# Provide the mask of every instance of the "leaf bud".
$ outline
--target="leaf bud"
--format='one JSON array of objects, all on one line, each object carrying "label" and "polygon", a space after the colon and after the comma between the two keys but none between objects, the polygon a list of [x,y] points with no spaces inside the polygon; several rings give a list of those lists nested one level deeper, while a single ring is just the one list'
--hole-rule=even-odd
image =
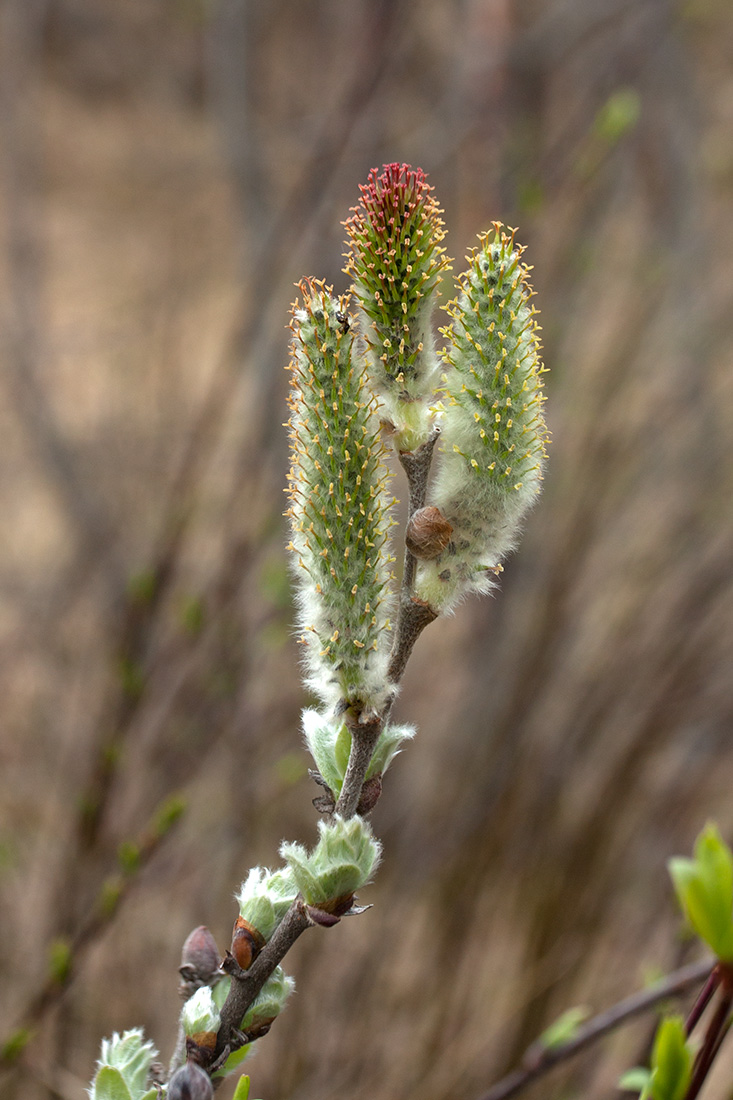
[{"label": "leaf bud", "polygon": [[240,914],[248,926],[268,941],[298,893],[298,888],[291,873],[287,868],[274,872],[258,866],[251,869],[236,898],[239,906]]},{"label": "leaf bud", "polygon": [[[314,709],[305,709],[302,718],[305,740],[318,768],[318,773],[326,788],[337,797],[341,791],[350,755],[352,739],[347,724],[339,717],[325,716]],[[398,753],[403,742],[413,737],[415,732],[413,728],[408,726],[387,725],[380,735],[366,774],[367,781],[384,774],[391,762]],[[372,796],[376,794],[371,808],[379,797],[374,783],[371,789]],[[330,813],[333,807],[326,804],[323,808]],[[359,809],[358,813],[368,813],[369,809]]]},{"label": "leaf bud", "polygon": [[157,1051],[151,1042],[145,1039],[142,1028],[135,1028],[124,1032],[121,1036],[116,1032],[111,1039],[103,1039],[101,1046],[101,1053],[96,1074],[90,1092],[91,1100],[100,1100],[110,1095],[125,1095],[125,1089],[130,1096],[139,1097],[144,1093],[152,1063],[157,1055]]},{"label": "leaf bud", "polygon": [[207,1073],[194,1062],[188,1061],[185,1065],[178,1069],[171,1078],[168,1087],[167,1100],[213,1100],[214,1092],[211,1080]]},{"label": "leaf bud", "polygon": [[414,513],[407,526],[406,535],[406,547],[414,557],[423,560],[430,560],[438,557],[448,546],[454,528],[437,507],[433,506],[425,506]]},{"label": "leaf bud", "polygon": [[369,880],[379,861],[381,848],[368,823],[358,815],[346,821],[336,814],[331,824],[319,820],[319,841],[311,853],[298,843],[284,843],[280,850],[282,857],[289,866],[307,904],[332,913],[337,906],[339,915],[350,907],[354,892]]},{"label": "leaf bud", "polygon": [[186,1036],[193,1041],[194,1047],[202,1047],[208,1050],[213,1050],[216,1043],[216,1036],[221,1023],[220,1013],[211,990],[208,986],[202,986],[187,1001],[183,1007],[181,1014],[181,1025]]}]

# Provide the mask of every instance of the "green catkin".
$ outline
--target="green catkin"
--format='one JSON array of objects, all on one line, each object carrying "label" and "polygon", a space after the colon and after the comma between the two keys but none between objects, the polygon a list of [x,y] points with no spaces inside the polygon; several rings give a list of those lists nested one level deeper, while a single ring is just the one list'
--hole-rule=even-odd
[{"label": "green catkin", "polygon": [[447,547],[434,560],[419,562],[415,594],[438,611],[447,612],[468,593],[488,591],[503,558],[514,547],[524,517],[540,490],[548,435],[542,413],[543,401],[539,333],[530,299],[529,268],[521,262],[522,248],[515,243],[514,234],[495,222],[494,233],[479,237],[480,247],[468,256],[469,268],[459,279],[460,293],[447,309],[453,321],[443,332],[447,340],[442,397],[441,452],[429,503],[439,509],[453,528]]},{"label": "green catkin", "polygon": [[335,299],[321,281],[305,280],[299,284],[304,305],[295,304],[292,317],[290,431],[289,511],[301,634],[306,652],[307,684],[329,706],[381,707],[384,703],[389,640],[389,510],[393,500],[390,494],[375,399],[368,393],[355,351],[355,337],[347,314],[348,298]]},{"label": "green catkin", "polygon": [[345,224],[351,242],[345,270],[354,281],[354,290],[364,315],[370,380],[380,399],[382,416],[394,436],[395,449],[412,452],[428,439],[432,430],[431,403],[439,372],[431,326],[431,316],[441,274],[450,267],[441,244],[445,235],[439,206],[422,170],[402,164],[387,164],[380,174],[373,168],[366,184],[361,186],[361,201]]}]

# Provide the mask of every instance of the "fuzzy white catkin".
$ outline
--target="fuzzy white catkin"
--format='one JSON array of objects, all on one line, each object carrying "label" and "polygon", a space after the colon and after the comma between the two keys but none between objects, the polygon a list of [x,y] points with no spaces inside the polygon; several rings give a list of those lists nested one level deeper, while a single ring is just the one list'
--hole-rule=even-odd
[{"label": "fuzzy white catkin", "polygon": [[522,248],[516,245],[513,236],[496,223],[494,235],[480,238],[481,246],[469,258],[469,267],[460,280],[460,293],[449,309],[453,323],[444,331],[447,338],[441,425],[441,450],[430,500],[452,527],[449,543],[435,559],[419,563],[415,593],[437,611],[448,612],[468,593],[488,591],[505,555],[514,547],[520,533],[522,521],[540,491],[548,435],[543,417],[542,368],[538,330],[530,302],[529,270],[521,261]]},{"label": "fuzzy white catkin", "polygon": [[290,516],[301,642],[305,646],[307,684],[329,707],[343,703],[360,708],[383,706],[386,696],[386,673],[390,636],[389,510],[393,500],[388,490],[389,472],[384,463],[375,401],[366,390],[344,301],[334,299],[322,282],[302,281],[303,306],[294,308],[292,323],[290,450]]}]

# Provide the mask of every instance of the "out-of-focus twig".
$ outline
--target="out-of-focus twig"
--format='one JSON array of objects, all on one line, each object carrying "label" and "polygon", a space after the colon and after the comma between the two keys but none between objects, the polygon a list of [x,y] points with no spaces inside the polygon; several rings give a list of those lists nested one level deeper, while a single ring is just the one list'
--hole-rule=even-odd
[{"label": "out-of-focus twig", "polygon": [[556,1066],[567,1060],[624,1024],[653,1008],[668,998],[682,995],[707,977],[714,964],[712,958],[688,965],[672,973],[650,988],[630,996],[580,1026],[573,1037],[560,1045],[549,1047],[534,1043],[525,1054],[522,1067],[506,1076],[481,1096],[478,1100],[506,1100],[518,1094],[527,1086]]},{"label": "out-of-focus twig", "polygon": [[30,1038],[70,984],[74,975],[87,952],[109,925],[140,880],[141,876],[180,817],[184,807],[182,799],[172,799],[162,805],[146,828],[132,844],[128,845],[126,858],[118,873],[109,877],[103,884],[86,919],[68,940],[59,940],[59,956],[43,982],[37,987],[18,1018],[11,1032],[0,1041],[0,1070],[14,1065],[19,1052]]},{"label": "out-of-focus twig", "polygon": [[121,572],[111,520],[94,488],[79,475],[73,451],[53,412],[45,392],[42,373],[48,357],[45,329],[47,318],[44,285],[42,174],[42,145],[37,81],[48,0],[8,0],[0,10],[0,141],[3,147],[2,183],[8,259],[7,307],[2,326],[6,334],[4,350],[10,392],[30,443],[41,461],[46,479],[52,485],[79,542],[106,573],[108,598],[121,588]]}]

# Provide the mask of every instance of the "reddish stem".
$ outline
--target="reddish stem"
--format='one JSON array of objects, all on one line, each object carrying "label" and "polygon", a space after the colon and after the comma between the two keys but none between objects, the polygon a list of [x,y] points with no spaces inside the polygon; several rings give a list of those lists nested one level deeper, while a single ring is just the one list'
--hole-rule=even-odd
[{"label": "reddish stem", "polygon": [[721,973],[721,998],[707,1028],[704,1041],[696,1059],[691,1082],[685,1100],[693,1100],[697,1097],[711,1067],[720,1045],[720,1041],[725,1030],[728,1016],[733,1000],[733,988]]},{"label": "reddish stem", "polygon": [[717,963],[713,968],[704,985],[689,1014],[685,1025],[686,1035],[689,1036],[699,1021],[713,994],[720,984],[721,980],[720,966]]}]

